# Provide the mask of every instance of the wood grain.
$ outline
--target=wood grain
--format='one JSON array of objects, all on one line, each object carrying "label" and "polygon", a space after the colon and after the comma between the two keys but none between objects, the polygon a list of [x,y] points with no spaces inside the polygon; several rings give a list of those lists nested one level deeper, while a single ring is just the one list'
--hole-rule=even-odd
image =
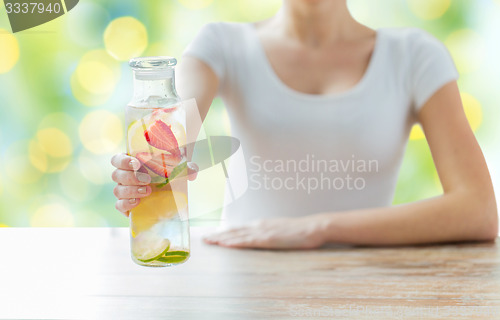
[{"label": "wood grain", "polygon": [[0,318],[50,319],[318,319],[500,319],[500,249],[498,243],[486,243],[390,248],[365,248],[333,247],[310,251],[280,251],[227,249],[203,244],[200,236],[206,229],[192,228],[192,256],[184,265],[168,268],[148,268],[135,265],[129,257],[128,230],[123,228],[77,228],[73,229],[0,229]]}]

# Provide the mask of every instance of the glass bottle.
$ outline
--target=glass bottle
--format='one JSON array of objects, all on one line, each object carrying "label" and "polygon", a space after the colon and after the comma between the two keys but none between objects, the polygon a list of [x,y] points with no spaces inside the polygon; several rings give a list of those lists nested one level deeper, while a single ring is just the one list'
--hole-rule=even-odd
[{"label": "glass bottle", "polygon": [[153,267],[170,266],[185,262],[190,256],[187,189],[186,130],[186,114],[175,88],[174,70],[177,60],[171,57],[142,57],[130,60],[129,64],[134,74],[134,91],[132,100],[126,108],[127,144],[127,153],[140,161],[141,167],[138,172],[147,173],[151,178],[151,195],[140,199],[139,205],[130,211],[131,252],[133,261],[140,265]]}]

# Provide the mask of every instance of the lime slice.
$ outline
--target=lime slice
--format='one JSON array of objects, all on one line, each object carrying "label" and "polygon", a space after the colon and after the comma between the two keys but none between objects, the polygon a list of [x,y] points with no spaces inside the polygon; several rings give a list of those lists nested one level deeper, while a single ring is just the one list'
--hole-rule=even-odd
[{"label": "lime slice", "polygon": [[189,252],[185,251],[169,251],[164,253],[164,256],[171,256],[175,255],[180,256],[188,256],[189,254]]},{"label": "lime slice", "polygon": [[179,263],[184,261],[189,257],[185,256],[177,255],[174,255],[170,256],[164,256],[157,259],[157,261],[167,263]]},{"label": "lime slice", "polygon": [[161,257],[167,252],[170,247],[170,241],[162,237],[156,233],[148,231],[145,231],[138,234],[132,241],[131,248],[132,246],[132,253],[137,260],[144,262],[150,262],[156,260]]},{"label": "lime slice", "polygon": [[177,250],[173,250],[175,251],[169,251],[165,252],[163,256],[158,258],[157,257],[157,261],[165,263],[179,263],[184,261],[187,260],[190,254],[189,251]]}]

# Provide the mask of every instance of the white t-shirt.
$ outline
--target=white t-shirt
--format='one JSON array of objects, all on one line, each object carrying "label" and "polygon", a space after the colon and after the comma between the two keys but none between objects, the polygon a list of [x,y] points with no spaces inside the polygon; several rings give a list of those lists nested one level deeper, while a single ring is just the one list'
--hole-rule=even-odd
[{"label": "white t-shirt", "polygon": [[442,43],[424,31],[413,28],[397,29],[385,28],[377,30],[376,44],[367,70],[360,82],[346,92],[323,95],[305,94],[292,89],[282,82],[270,65],[253,24],[231,23],[211,23],[203,27],[184,54],[201,60],[211,67],[220,80],[219,94],[228,109],[232,130],[231,135],[239,139],[244,152],[248,177],[248,189],[245,194],[225,208],[222,220],[229,224],[239,224],[250,220],[274,217],[295,217],[324,212],[332,212],[391,205],[399,171],[411,127],[416,121],[415,114],[437,90],[447,83],[458,78],[458,73],[448,51]]}]

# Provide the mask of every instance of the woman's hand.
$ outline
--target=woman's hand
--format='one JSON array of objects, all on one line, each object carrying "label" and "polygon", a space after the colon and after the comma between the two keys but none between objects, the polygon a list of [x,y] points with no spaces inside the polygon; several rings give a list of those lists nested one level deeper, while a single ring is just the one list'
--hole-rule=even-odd
[{"label": "woman's hand", "polygon": [[[118,184],[114,189],[114,194],[117,200],[115,205],[116,209],[128,217],[128,212],[140,203],[140,199],[146,197],[151,194],[152,190],[150,185],[151,179],[145,168],[141,166],[140,161],[133,157],[123,154],[117,154],[111,158],[111,164],[117,168],[112,174],[112,180]],[[195,180],[198,170],[196,164],[192,163],[188,163],[188,180]]]},{"label": "woman's hand", "polygon": [[128,211],[135,207],[140,203],[140,199],[151,194],[152,191],[149,185],[151,179],[145,168],[143,168],[138,160],[125,154],[118,154],[112,157],[111,162],[112,165],[117,168],[112,174],[112,180],[117,183],[113,191],[114,194],[117,199],[115,206],[117,210],[124,214],[126,216],[128,216]]},{"label": "woman's hand", "polygon": [[286,249],[310,249],[322,246],[325,242],[320,229],[322,224],[317,218],[311,216],[296,218],[288,218],[270,219],[259,221],[248,226],[233,228],[212,234],[203,238],[206,243],[227,247],[242,248]]}]

